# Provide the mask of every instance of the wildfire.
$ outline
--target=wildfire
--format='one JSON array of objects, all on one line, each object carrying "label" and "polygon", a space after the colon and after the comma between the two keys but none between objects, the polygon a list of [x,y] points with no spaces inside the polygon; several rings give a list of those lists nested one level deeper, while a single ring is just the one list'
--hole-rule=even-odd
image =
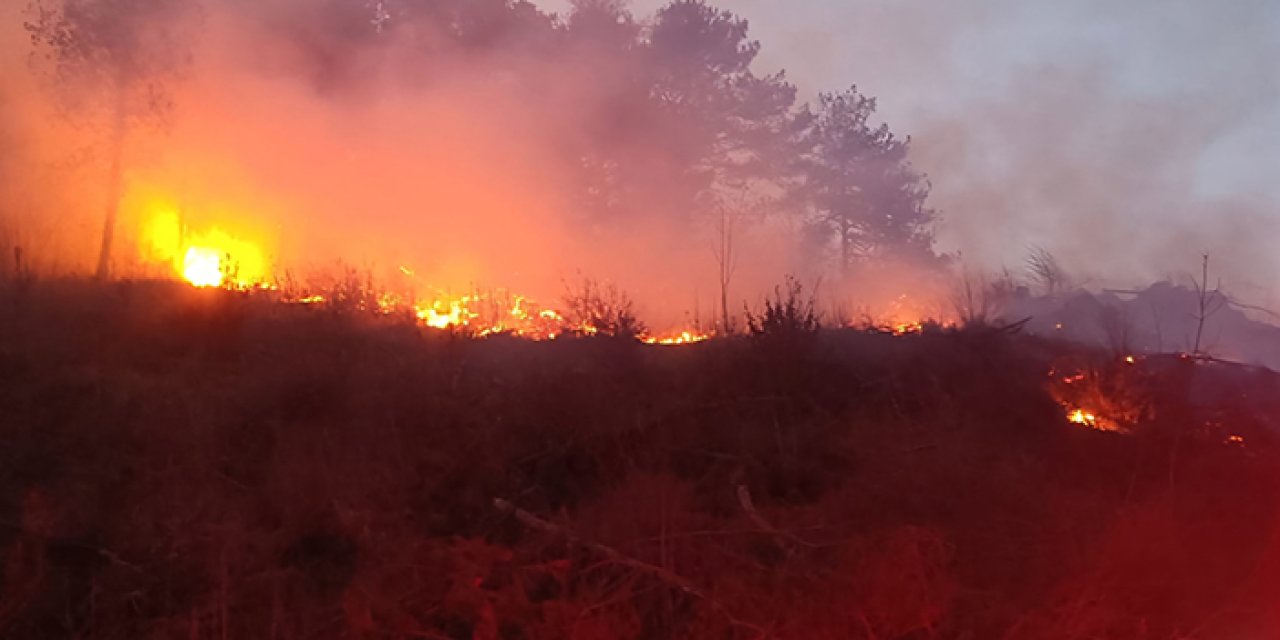
[{"label": "wildfire", "polygon": [[269,266],[266,254],[260,245],[237,237],[217,227],[200,230],[185,228],[176,212],[162,210],[150,218],[143,227],[144,255],[154,262],[171,264],[178,275],[196,287],[212,287],[227,286],[243,289],[264,284],[268,276]]},{"label": "wildfire", "polygon": [[183,277],[194,286],[201,287],[214,287],[221,286],[224,279],[221,256],[216,250],[203,247],[190,247],[183,258],[182,271]]},{"label": "wildfire", "polygon": [[1097,414],[1089,410],[1077,408],[1069,411],[1067,417],[1070,422],[1093,429],[1100,431],[1119,432],[1126,431],[1120,425]]},{"label": "wildfire", "polygon": [[416,317],[426,326],[438,329],[444,329],[467,326],[478,314],[469,312],[467,306],[471,299],[468,295],[459,299],[451,300],[437,300],[425,305],[415,305],[414,309]]},{"label": "wildfire", "polygon": [[1150,400],[1145,391],[1144,374],[1137,357],[1128,356],[1106,363],[1061,361],[1050,368],[1047,389],[1052,397],[1061,405],[1069,422],[1096,430],[1126,433],[1131,431],[1151,416]]},{"label": "wildfire", "polygon": [[656,337],[650,336],[642,338],[643,342],[648,344],[672,346],[691,344],[704,341],[710,337],[706,334],[697,333],[687,330],[681,332],[677,335],[664,337]]},{"label": "wildfire", "polygon": [[896,336],[901,336],[911,334],[915,334],[923,332],[925,323],[917,321],[918,322],[900,323],[891,327],[892,334]]},{"label": "wildfire", "polygon": [[[311,306],[340,306],[385,315],[404,313],[425,328],[458,332],[474,337],[509,335],[532,340],[550,340],[566,334],[589,336],[601,333],[601,328],[588,324],[571,322],[558,310],[540,305],[532,299],[503,290],[455,295],[442,290],[422,299],[415,294],[374,293],[362,290],[354,293],[311,287],[287,292],[278,297],[283,302]],[[276,290],[269,282],[271,267],[264,245],[233,234],[219,227],[193,228],[172,208],[159,199],[149,199],[144,206],[149,213],[144,219],[139,237],[141,256],[150,263],[171,269],[172,275],[200,288],[259,289]],[[653,345],[686,345],[706,340],[710,336],[694,330],[682,330],[676,333],[637,336],[642,342]],[[405,279],[416,280],[419,274],[410,266],[400,265],[397,270]]]},{"label": "wildfire", "polygon": [[1094,413],[1081,409],[1074,409],[1068,413],[1068,420],[1074,423],[1090,427],[1091,428],[1100,429],[1098,417]]}]

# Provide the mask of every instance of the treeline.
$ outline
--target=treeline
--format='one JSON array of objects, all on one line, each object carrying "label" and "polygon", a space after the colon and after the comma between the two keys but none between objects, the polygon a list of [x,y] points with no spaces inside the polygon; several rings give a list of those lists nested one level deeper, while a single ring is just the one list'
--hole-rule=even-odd
[{"label": "treeline", "polygon": [[[485,64],[501,82],[521,81],[502,73],[504,63],[518,71],[524,59],[550,60],[564,66],[563,82],[590,82],[593,99],[575,137],[564,146],[565,162],[576,169],[582,208],[598,221],[608,222],[653,215],[686,216],[714,225],[729,217],[776,212],[800,217],[812,246],[843,265],[890,255],[915,258],[932,257],[934,211],[926,203],[930,184],[908,161],[909,142],[874,121],[877,101],[854,88],[820,95],[814,104],[802,104],[784,72],[761,74],[753,65],[763,45],[750,37],[747,20],[700,0],[675,0],[647,18],[633,15],[622,0],[575,0],[565,16],[547,14],[523,0],[413,0],[375,3],[363,9],[351,3],[329,1],[353,15],[336,22],[330,13],[317,28],[333,30],[325,36],[373,42],[400,31],[419,44],[427,60],[485,55]],[[315,67],[320,86],[341,82],[347,70],[326,63]],[[546,82],[541,73],[530,81]],[[517,55],[494,56],[495,50]]]},{"label": "treeline", "polygon": [[[340,99],[392,73],[399,81],[428,85],[462,61],[486,81],[513,87],[554,109],[554,99],[573,99],[574,126],[556,146],[586,228],[612,229],[655,216],[723,231],[746,217],[785,216],[810,255],[827,266],[848,267],[893,257],[935,265],[932,228],[938,214],[927,205],[929,182],[909,161],[909,142],[875,121],[876,101],[853,88],[820,95],[814,103],[802,103],[784,72],[760,73],[753,64],[761,50],[743,18],[699,0],[675,0],[650,16],[636,16],[622,0],[575,0],[564,14],[552,14],[524,0],[326,0],[312,4],[278,0],[257,6],[271,34],[291,47],[292,75],[313,87],[319,99]],[[103,136],[115,159],[131,126],[164,119],[190,60],[201,16],[221,8],[215,0],[36,0],[28,11],[30,34],[47,76],[61,83],[75,81],[99,108],[91,110],[111,135]],[[100,273],[106,273],[122,166],[109,163],[112,175]],[[372,73],[366,53],[393,46],[401,63]],[[531,59],[552,73],[526,74]]]}]

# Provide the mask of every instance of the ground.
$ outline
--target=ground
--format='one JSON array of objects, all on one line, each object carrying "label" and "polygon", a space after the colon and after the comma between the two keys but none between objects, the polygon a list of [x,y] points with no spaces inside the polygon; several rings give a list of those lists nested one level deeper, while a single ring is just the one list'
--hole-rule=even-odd
[{"label": "ground", "polygon": [[[259,296],[161,283],[98,283],[66,281],[0,286],[0,636],[7,638],[566,638],[1165,639],[1271,637],[1280,623],[1269,611],[1280,592],[1276,454],[1271,441],[1275,375],[1174,357],[1137,362],[996,328],[932,329],[907,337],[857,330],[787,330],[667,348],[602,337],[533,342],[499,336],[475,340],[352,311],[280,304]],[[1104,431],[1069,422],[1067,402],[1082,396],[1103,402],[1122,431]],[[1061,379],[1080,370],[1091,389],[1065,392]]]}]

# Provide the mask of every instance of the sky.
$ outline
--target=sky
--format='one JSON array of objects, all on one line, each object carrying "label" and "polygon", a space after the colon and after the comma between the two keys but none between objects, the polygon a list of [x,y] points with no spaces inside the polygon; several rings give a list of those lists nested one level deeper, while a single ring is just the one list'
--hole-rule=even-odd
[{"label": "sky", "polygon": [[[1028,244],[1048,247],[1087,278],[1143,280],[1191,270],[1203,250],[1214,254],[1239,287],[1272,298],[1269,281],[1280,280],[1280,260],[1271,257],[1280,235],[1280,2],[1268,0],[806,0],[720,0],[714,3],[751,21],[751,35],[763,43],[757,71],[785,69],[804,97],[853,85],[879,99],[880,115],[899,133],[913,136],[916,163],[933,178],[933,203],[944,213],[939,245],[990,266],[1019,266]],[[637,0],[631,6],[636,15],[650,15],[662,2]],[[555,11],[565,4],[551,0],[541,5]]]}]

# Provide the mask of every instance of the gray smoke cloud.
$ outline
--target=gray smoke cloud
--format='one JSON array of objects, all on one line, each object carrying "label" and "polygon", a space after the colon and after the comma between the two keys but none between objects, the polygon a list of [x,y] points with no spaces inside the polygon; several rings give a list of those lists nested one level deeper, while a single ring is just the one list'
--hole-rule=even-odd
[{"label": "gray smoke cloud", "polygon": [[[805,96],[854,84],[880,101],[880,113],[897,131],[913,136],[916,164],[929,173],[935,187],[932,202],[944,212],[940,244],[983,268],[1019,267],[1029,243],[1046,247],[1079,276],[1099,284],[1135,284],[1195,269],[1201,251],[1212,252],[1227,284],[1254,298],[1280,301],[1270,284],[1280,271],[1273,245],[1280,240],[1280,188],[1273,175],[1280,158],[1280,4],[1266,0],[1237,0],[1221,3],[1194,0],[1111,2],[1100,0],[961,0],[943,3],[920,0],[820,0],[801,4],[771,0],[728,0],[721,5],[751,20],[753,32],[764,43],[761,65],[785,68]],[[640,2],[637,11],[651,10],[658,2]]]}]

